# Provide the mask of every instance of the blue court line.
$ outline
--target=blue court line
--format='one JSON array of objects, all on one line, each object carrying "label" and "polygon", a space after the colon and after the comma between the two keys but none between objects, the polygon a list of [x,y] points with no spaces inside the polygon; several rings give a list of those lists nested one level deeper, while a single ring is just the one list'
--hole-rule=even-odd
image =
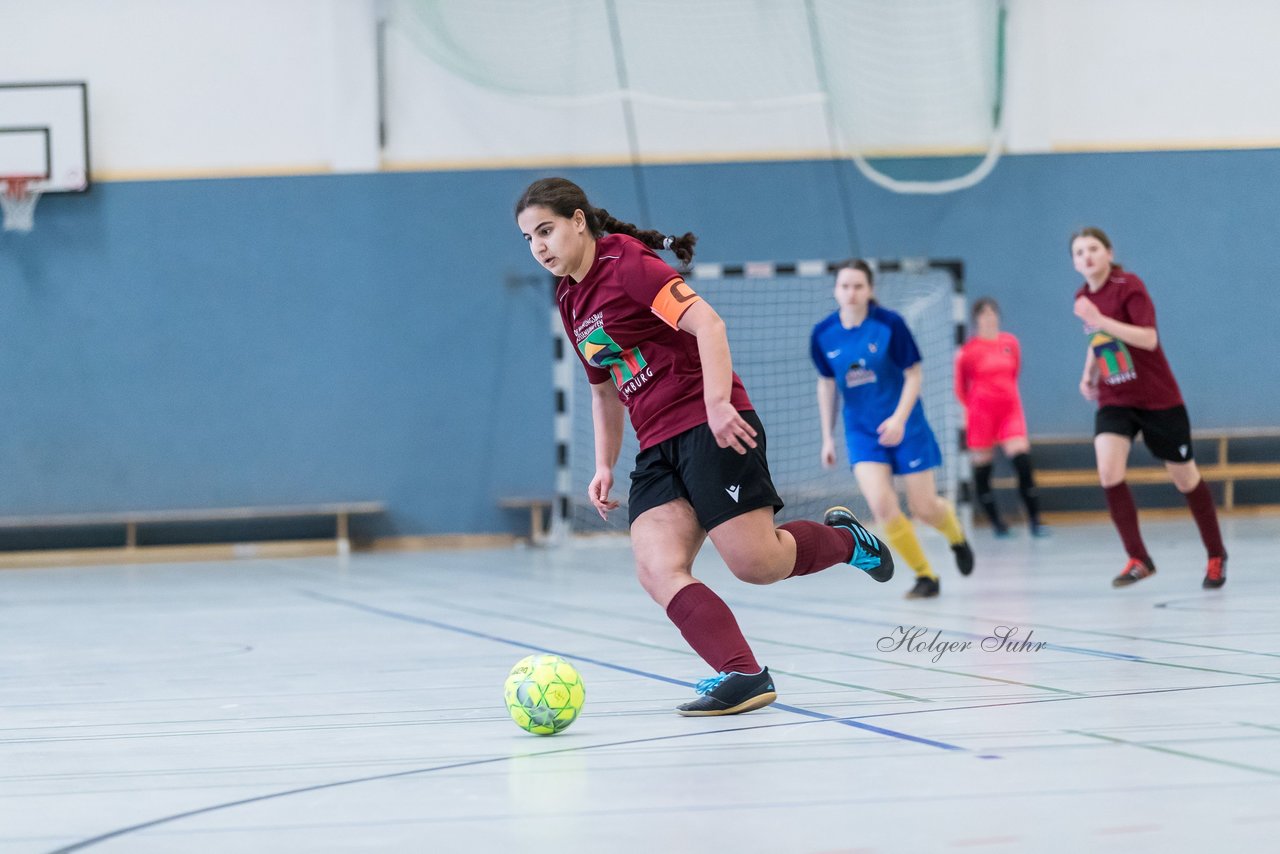
[{"label": "blue court line", "polygon": [[[788,608],[771,603],[768,606],[738,601],[731,602],[734,608],[745,608],[766,609],[772,612],[799,616],[812,617],[844,623],[856,623],[880,628],[889,627],[906,627],[903,622],[889,622],[865,619],[816,611]],[[1137,662],[1149,662],[1146,658],[1136,655],[1055,644],[1050,642],[1044,642],[1046,649],[1112,659]],[[946,633],[962,638],[985,639],[993,636],[957,630],[942,630]],[[939,627],[923,627],[932,631],[941,630]]]},{"label": "blue court line", "polygon": [[[452,632],[517,647],[524,650],[535,650],[558,655],[572,661],[584,661],[609,669],[692,689],[694,684],[686,681],[574,653],[552,649],[442,622],[428,618],[390,610],[350,600],[310,591],[298,591],[303,595],[313,599],[411,623],[430,626]],[[968,751],[963,747],[868,724],[856,720],[780,703],[773,703],[774,708],[815,719],[839,724],[923,745],[951,751]]]},{"label": "blue court line", "polygon": [[[312,785],[193,809],[110,831],[54,850],[51,854],[68,854],[123,836],[192,817],[290,796],[348,786],[366,782],[389,780],[432,772],[500,763],[515,758],[510,755],[472,760]],[[605,668],[684,687],[693,687],[692,683],[610,662],[546,648],[430,619],[314,592],[302,590],[299,594],[315,600],[331,603],[377,615],[517,647],[523,650],[537,650],[559,655],[569,659],[589,662]],[[592,749],[617,747],[755,730],[772,729],[793,724],[766,723],[718,730],[704,730],[589,745],[576,745],[524,754],[520,756],[543,756]],[[968,752],[965,748],[799,707],[775,703],[775,708],[818,720],[840,724],[906,741],[951,751]],[[980,754],[976,758],[993,759],[999,756]]]},{"label": "blue court line", "polygon": [[[979,709],[1002,708],[1046,703],[1082,700],[1098,700],[1149,695],[1181,693],[1231,688],[1275,685],[1280,679],[1265,679],[1258,681],[1165,688],[1140,689],[1070,696],[1061,696],[1019,700],[1004,700],[991,702],[973,703],[967,705],[922,707],[917,709],[893,711],[869,714],[862,717],[891,717],[946,712],[967,711]],[[999,758],[1001,757],[981,756],[978,758]]]},{"label": "blue court line", "polygon": [[[104,833],[55,850],[50,854],[69,854],[112,839],[186,818],[259,802],[368,782],[401,778],[435,771],[494,764],[517,757],[500,756],[324,783],[212,805],[175,814]],[[1256,682],[1213,686],[1200,686],[1164,689],[1148,689],[1078,697],[1057,697],[942,708],[929,708],[885,713],[877,716],[889,716],[1000,707],[1006,707],[1087,699],[1101,699],[1165,693],[1174,693],[1269,684]],[[590,745],[577,745],[524,754],[520,758],[550,755],[586,750],[668,741],[679,739],[793,726],[797,724],[769,723],[719,730],[704,730]],[[464,633],[487,639],[491,637],[471,630],[460,630]],[[998,755],[978,754],[977,759],[1000,759]],[[807,715],[807,710],[796,710]],[[435,625],[433,621],[423,621]]]},{"label": "blue court line", "polygon": [[[762,729],[769,729],[786,725],[768,724],[717,730],[705,730],[584,745],[575,745],[521,754],[515,754],[468,760],[440,765],[323,783],[255,796],[193,809],[110,831],[56,849],[49,854],[67,854],[130,834],[192,817],[281,798],[370,782],[390,780],[433,772],[469,768],[506,762],[516,758],[538,757],[596,749],[618,747]],[[484,634],[462,630],[466,633],[488,638]]]}]

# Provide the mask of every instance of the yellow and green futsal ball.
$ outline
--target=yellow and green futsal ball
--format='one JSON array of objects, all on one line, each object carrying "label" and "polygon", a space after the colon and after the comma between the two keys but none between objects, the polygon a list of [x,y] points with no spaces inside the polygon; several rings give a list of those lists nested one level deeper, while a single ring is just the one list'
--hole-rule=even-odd
[{"label": "yellow and green futsal ball", "polygon": [[585,700],[585,690],[580,675],[569,662],[558,656],[550,654],[533,654],[519,661],[512,669],[506,680],[504,694],[508,712],[517,725],[529,732],[540,735],[552,735],[564,730],[578,717]]}]

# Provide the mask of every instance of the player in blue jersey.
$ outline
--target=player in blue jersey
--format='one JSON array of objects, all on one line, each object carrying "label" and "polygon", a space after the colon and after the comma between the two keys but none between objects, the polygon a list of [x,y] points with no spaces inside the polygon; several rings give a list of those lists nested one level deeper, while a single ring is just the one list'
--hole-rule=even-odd
[{"label": "player in blue jersey", "polygon": [[917,579],[907,598],[937,597],[941,586],[923,551],[912,524],[902,511],[892,478],[902,476],[911,515],[942,531],[951,547],[961,575],[971,574],[975,559],[951,503],[938,494],[933,469],[941,465],[941,452],[919,401],[922,379],[921,357],[914,338],[900,315],[875,303],[873,270],[865,261],[854,259],[839,266],[833,292],[839,308],[815,326],[811,338],[811,355],[818,372],[817,395],[823,442],[821,461],[827,468],[836,464],[835,429],[837,388],[843,398],[843,416],[848,453],[858,485],[891,547],[914,569]]}]

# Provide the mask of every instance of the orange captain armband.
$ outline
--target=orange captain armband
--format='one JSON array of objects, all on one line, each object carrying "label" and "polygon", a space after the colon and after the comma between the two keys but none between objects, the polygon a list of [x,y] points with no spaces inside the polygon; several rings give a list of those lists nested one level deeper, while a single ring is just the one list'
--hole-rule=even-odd
[{"label": "orange captain armband", "polygon": [[655,297],[651,305],[651,309],[657,316],[674,329],[678,329],[679,321],[687,309],[702,298],[694,292],[682,278],[676,277],[669,281],[659,292]]}]

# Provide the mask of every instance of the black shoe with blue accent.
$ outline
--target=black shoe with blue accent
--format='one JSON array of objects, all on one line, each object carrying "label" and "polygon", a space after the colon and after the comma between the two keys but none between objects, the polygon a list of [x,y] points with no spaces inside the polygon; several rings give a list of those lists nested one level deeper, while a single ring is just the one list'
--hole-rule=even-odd
[{"label": "black shoe with blue accent", "polygon": [[700,695],[697,699],[679,706],[675,709],[681,716],[709,716],[732,715],[750,711],[772,704],[778,698],[768,668],[763,668],[758,674],[745,674],[738,672],[721,673],[697,683],[696,689]]},{"label": "black shoe with blue accent", "polygon": [[824,517],[824,523],[828,526],[847,529],[852,534],[854,542],[853,553],[847,562],[865,572],[877,582],[886,582],[892,578],[894,571],[894,563],[890,550],[864,527],[847,507],[836,506],[827,510]]}]

